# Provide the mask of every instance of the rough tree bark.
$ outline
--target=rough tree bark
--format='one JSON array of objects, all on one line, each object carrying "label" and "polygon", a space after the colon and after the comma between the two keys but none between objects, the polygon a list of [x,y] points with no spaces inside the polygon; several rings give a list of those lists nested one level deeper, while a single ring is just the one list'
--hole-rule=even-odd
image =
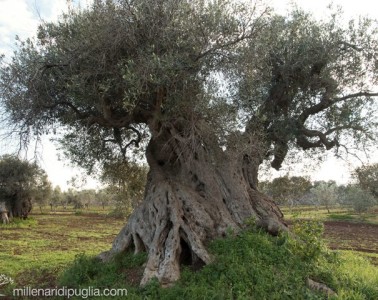
[{"label": "rough tree bark", "polygon": [[5,202],[0,202],[0,217],[1,221],[3,224],[7,224],[9,223],[8,210],[6,207],[6,206]]},{"label": "rough tree bark", "polygon": [[15,193],[10,201],[9,210],[10,216],[18,218],[27,219],[28,216],[32,209],[32,206],[31,197],[25,195],[24,196],[22,192],[18,193]]},{"label": "rough tree bark", "polygon": [[1,219],[3,224],[9,224],[8,212],[6,211],[0,211]]},{"label": "rough tree bark", "polygon": [[164,287],[180,278],[180,264],[202,265],[210,263],[212,259],[206,248],[206,243],[214,238],[225,236],[227,231],[231,229],[236,232],[245,226],[246,219],[253,217],[258,225],[275,235],[281,230],[288,230],[282,219],[282,214],[275,203],[256,190],[257,171],[260,160],[256,158],[253,150],[236,153],[231,148],[226,151],[209,147],[197,136],[191,138],[184,135],[181,126],[177,123],[160,129],[159,134],[153,134],[146,151],[147,160],[150,167],[144,201],[131,215],[127,224],[116,237],[110,250],[99,255],[103,261],[107,261],[116,254],[132,249],[136,253],[148,251],[148,258],[141,283],[142,286],[155,276]]}]

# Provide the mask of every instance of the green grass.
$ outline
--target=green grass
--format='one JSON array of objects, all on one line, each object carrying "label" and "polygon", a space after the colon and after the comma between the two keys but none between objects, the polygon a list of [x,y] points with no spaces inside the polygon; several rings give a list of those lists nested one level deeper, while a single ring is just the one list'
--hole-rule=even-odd
[{"label": "green grass", "polygon": [[[68,214],[62,214],[58,212],[53,214],[38,214],[32,215],[28,220],[16,220],[12,224],[0,226],[0,234],[1,238],[0,249],[0,257],[1,267],[0,274],[5,274],[17,280],[21,278],[23,282],[27,282],[28,278],[41,284],[45,284],[43,276],[39,277],[37,273],[43,273],[47,270],[53,270],[55,275],[65,268],[65,266],[74,260],[76,255],[83,253],[90,255],[96,255],[103,251],[108,250],[115,236],[125,223],[123,220],[116,220],[111,218],[107,218],[105,213],[102,215],[96,215],[92,214],[77,216],[72,213]],[[29,277],[28,274],[35,274]]]},{"label": "green grass", "polygon": [[362,299],[378,299],[378,268],[372,264],[370,262],[367,258],[361,256],[351,251],[341,251],[337,253],[336,260],[334,263],[321,263],[318,267],[316,276],[319,280],[327,283],[332,288],[337,291],[337,295],[336,299],[351,299],[355,300]]},{"label": "green grass", "polygon": [[[311,295],[316,299],[316,295],[306,288],[305,282],[308,275],[308,265],[300,260],[298,256],[290,255],[288,249],[284,246],[285,238],[275,239],[263,233],[245,232],[238,236],[214,241],[210,246],[210,250],[215,257],[215,263],[205,266],[200,272],[193,272],[188,268],[184,268],[181,279],[171,288],[160,288],[157,282],[153,281],[145,287],[128,286],[129,296],[133,299],[250,299],[253,294],[253,299],[285,299],[300,298],[305,295]],[[122,258],[118,257],[111,263],[104,265],[89,257],[77,257],[71,268],[66,271],[61,278],[60,284],[67,286],[85,287],[90,286],[104,287],[108,286],[119,287],[125,280],[122,270],[126,268],[141,266],[145,257],[134,257],[131,253]]]},{"label": "green grass", "polygon": [[[325,283],[336,291],[338,295],[337,299],[378,299],[378,252],[361,255],[351,251],[330,252],[321,239],[321,227],[319,222],[299,224],[295,232],[308,242],[304,244],[285,236],[273,237],[253,228],[234,236],[230,231],[228,238],[213,241],[208,247],[214,258],[214,262],[195,272],[183,266],[181,279],[171,287],[162,289],[155,280],[142,288],[138,286],[147,254],[125,254],[104,265],[94,258],[99,253],[110,248],[111,242],[124,224],[124,220],[107,217],[109,211],[81,210],[81,214],[75,214],[75,210],[64,212],[34,214],[29,220],[19,221],[9,226],[0,226],[0,256],[1,268],[0,273],[12,277],[15,281],[15,285],[6,287],[9,295],[11,288],[25,286],[40,287],[69,286],[67,287],[128,288],[128,299],[325,299],[324,295],[312,291],[305,285],[308,278]],[[331,218],[346,221],[351,221],[347,214],[332,211]]]},{"label": "green grass", "polygon": [[356,216],[346,213],[344,214],[329,214],[327,217],[328,219],[333,220],[348,221],[352,221],[356,220]]},{"label": "green grass", "polygon": [[[298,255],[297,251],[303,251],[289,236],[272,237],[258,230],[250,230],[237,235],[214,241],[210,244],[209,249],[215,259],[214,263],[204,267],[199,271],[195,272],[187,268],[183,269],[181,279],[170,288],[160,288],[157,281],[153,281],[143,288],[134,285],[126,284],[129,299],[304,299],[326,299],[326,296],[309,289],[306,284],[307,278],[325,283],[335,290],[339,295],[333,299],[378,299],[378,269],[367,260],[355,254],[349,252],[335,253],[323,248],[321,252],[305,252],[312,254]],[[127,269],[138,267],[141,269],[146,256],[127,254],[107,264],[103,264],[88,256],[79,256],[61,278],[60,284],[65,286],[78,287],[94,286],[99,287],[125,287]],[[312,244],[308,244],[308,250],[311,250]]]},{"label": "green grass", "polygon": [[284,206],[280,207],[285,217],[285,219],[290,220],[301,218],[302,219],[308,219],[325,221],[330,220],[361,222],[372,224],[378,224],[378,213],[370,212],[359,214],[348,208],[342,207],[331,208],[329,211],[323,206],[315,207],[317,206],[295,206],[293,207]]},{"label": "green grass", "polygon": [[38,224],[37,220],[34,218],[32,217],[25,220],[17,218],[13,219],[11,223],[7,224],[0,223],[0,229],[7,230],[7,229],[22,228],[32,228],[37,226]]}]

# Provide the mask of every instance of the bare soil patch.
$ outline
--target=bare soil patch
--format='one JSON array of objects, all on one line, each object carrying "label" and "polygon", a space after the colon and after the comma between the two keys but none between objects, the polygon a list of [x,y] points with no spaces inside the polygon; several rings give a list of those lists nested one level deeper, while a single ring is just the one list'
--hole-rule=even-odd
[{"label": "bare soil patch", "polygon": [[324,234],[329,246],[331,249],[350,250],[371,253],[378,253],[378,225],[373,224],[359,223],[339,221],[324,221],[325,228],[325,232]]}]

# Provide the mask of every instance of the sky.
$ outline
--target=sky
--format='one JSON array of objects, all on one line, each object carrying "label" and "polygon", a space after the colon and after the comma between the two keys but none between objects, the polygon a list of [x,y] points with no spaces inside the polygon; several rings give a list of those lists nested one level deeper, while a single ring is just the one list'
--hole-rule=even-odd
[{"label": "sky", "polygon": [[[38,25],[42,21],[55,21],[63,11],[67,11],[68,3],[72,3],[83,6],[87,5],[91,0],[72,1],[68,0],[0,0],[0,52],[10,58],[15,48],[14,43],[16,34],[22,39],[34,36]],[[81,176],[77,168],[70,166],[68,161],[62,161],[58,160],[58,152],[53,144],[49,142],[48,138],[44,138],[40,152],[40,162],[41,166],[47,173],[54,186],[59,185],[64,191],[70,186],[66,183],[74,176]],[[345,183],[351,179],[349,175],[351,171],[359,163],[353,162],[349,164],[336,159],[329,155],[329,158],[314,171],[305,175],[311,175],[312,180],[335,180],[339,183]],[[366,15],[378,19],[378,1],[370,0],[334,0],[333,3],[342,7],[346,17],[356,17],[359,15]],[[326,0],[298,0],[296,2],[299,7],[312,12],[316,16],[321,18],[330,2]],[[267,2],[272,4],[279,13],[286,13],[292,1],[288,0],[267,0]],[[94,180],[87,178],[87,184],[83,187],[92,188],[97,188],[101,185]],[[4,154],[8,152],[7,145],[3,144],[0,148],[0,153]],[[371,162],[378,162],[378,152],[371,157]],[[279,173],[272,170],[272,177],[284,174],[285,170]],[[305,165],[302,169],[302,171],[306,169]]]}]

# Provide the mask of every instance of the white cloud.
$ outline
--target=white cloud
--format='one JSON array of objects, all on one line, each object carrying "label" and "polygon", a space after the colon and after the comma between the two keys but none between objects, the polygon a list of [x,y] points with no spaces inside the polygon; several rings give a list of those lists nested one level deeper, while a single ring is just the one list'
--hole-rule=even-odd
[{"label": "white cloud", "polygon": [[62,13],[67,11],[68,7],[67,0],[34,0],[29,0],[29,5],[33,10],[37,16],[39,15],[42,20],[48,22],[57,20],[58,18]]},{"label": "white cloud", "polygon": [[0,0],[0,52],[8,55],[11,53],[14,46],[15,36],[18,35],[22,38],[26,38],[34,34],[37,27],[38,23],[29,7],[28,6],[27,1],[17,0]]}]

